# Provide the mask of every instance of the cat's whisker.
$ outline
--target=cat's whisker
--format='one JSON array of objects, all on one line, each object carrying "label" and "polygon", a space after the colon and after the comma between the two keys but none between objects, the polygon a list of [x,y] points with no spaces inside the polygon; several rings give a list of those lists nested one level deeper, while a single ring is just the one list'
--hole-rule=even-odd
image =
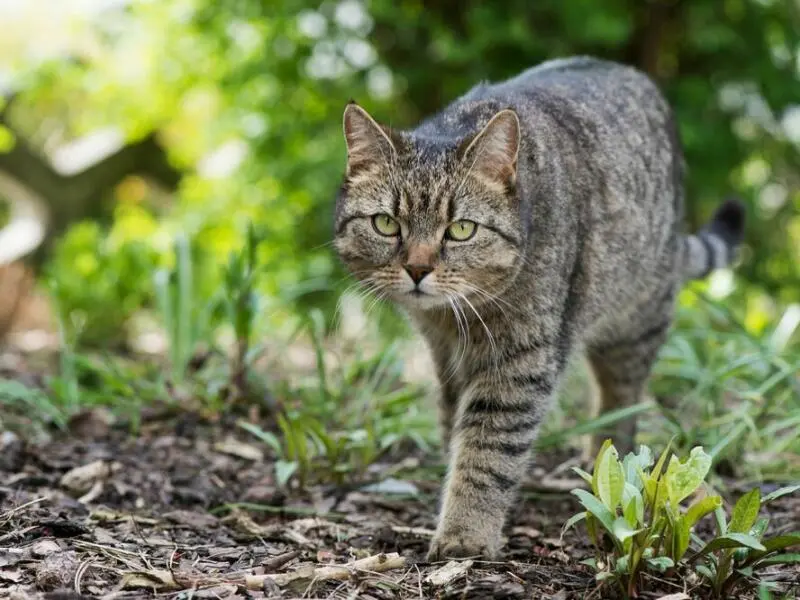
[{"label": "cat's whisker", "polygon": [[492,333],[482,317],[474,306],[465,295],[459,293],[458,296],[466,303],[476,316],[481,324],[487,335],[488,340],[490,345],[492,356],[495,356],[497,353],[497,349],[494,337]]},{"label": "cat's whisker", "polygon": [[456,351],[457,358],[455,362],[451,362],[449,369],[450,372],[446,381],[448,382],[457,375],[460,368],[466,356],[470,342],[469,331],[466,318],[461,307],[457,302],[455,297],[448,295],[447,298],[452,308],[457,323],[459,335],[459,342]]}]

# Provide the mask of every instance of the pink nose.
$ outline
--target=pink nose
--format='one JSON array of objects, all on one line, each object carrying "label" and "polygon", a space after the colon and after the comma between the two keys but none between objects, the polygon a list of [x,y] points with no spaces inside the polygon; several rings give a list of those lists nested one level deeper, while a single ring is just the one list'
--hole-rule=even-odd
[{"label": "pink nose", "polygon": [[430,266],[424,265],[405,265],[405,269],[415,284],[419,284],[422,280],[425,277],[434,270]]}]

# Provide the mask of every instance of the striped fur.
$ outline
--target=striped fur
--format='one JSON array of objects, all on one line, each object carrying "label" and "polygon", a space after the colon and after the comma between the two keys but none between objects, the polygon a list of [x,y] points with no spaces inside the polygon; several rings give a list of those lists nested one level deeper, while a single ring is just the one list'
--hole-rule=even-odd
[{"label": "striped fur", "polygon": [[[707,228],[689,237],[680,232],[683,215],[683,159],[672,112],[652,81],[634,69],[589,58],[574,58],[548,62],[504,83],[478,86],[414,130],[398,132],[379,125],[355,103],[345,110],[344,127],[348,150],[348,169],[335,212],[335,244],[342,261],[369,290],[396,301],[410,316],[430,347],[441,383],[440,419],[451,466],[444,486],[441,515],[429,556],[498,555],[503,524],[527,465],[532,442],[572,355],[584,353],[596,374],[602,411],[637,403],[671,324],[675,296],[683,281],[729,263],[743,230],[743,211],[735,201],[725,202]],[[447,227],[464,220],[478,224],[470,238],[457,241]],[[621,448],[631,447],[635,430],[632,422],[619,429],[615,440]],[[381,233],[372,219],[378,213],[397,223],[396,233]]]}]

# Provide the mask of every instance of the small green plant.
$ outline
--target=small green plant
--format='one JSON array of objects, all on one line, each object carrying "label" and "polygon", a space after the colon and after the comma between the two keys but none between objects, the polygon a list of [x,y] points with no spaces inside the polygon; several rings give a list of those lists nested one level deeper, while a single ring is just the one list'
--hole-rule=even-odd
[{"label": "small green plant", "polygon": [[235,344],[229,366],[228,402],[235,402],[247,397],[251,386],[250,375],[253,361],[260,356],[262,349],[259,345],[254,346],[253,341],[258,318],[263,302],[257,290],[257,280],[259,273],[257,261],[257,247],[262,238],[251,223],[247,229],[244,246],[240,251],[231,253],[227,264],[223,269],[221,304],[228,322],[232,327],[235,338]]},{"label": "small green plant", "polygon": [[[737,503],[730,523],[726,523],[721,497],[717,495],[702,495],[686,508],[681,504],[698,491],[711,467],[712,459],[701,447],[695,447],[684,461],[669,453],[669,445],[654,465],[652,451],[644,446],[620,460],[616,449],[608,439],[597,455],[591,475],[580,469],[574,469],[591,487],[591,492],[580,489],[572,490],[586,510],[572,517],[564,527],[564,531],[584,519],[591,540],[597,550],[597,556],[585,562],[597,570],[597,580],[617,583],[625,598],[636,597],[645,571],[666,572],[697,564],[697,572],[708,580],[717,596],[727,593],[745,577],[749,577],[759,568],[772,564],[798,562],[800,555],[780,554],[785,549],[800,543],[800,534],[789,534],[762,541],[768,521],[757,517],[761,504],[797,490],[800,486],[780,489],[761,500],[757,489],[743,496]],[[712,513],[717,517],[717,537],[706,543],[692,532],[699,520]],[[692,545],[695,551],[687,560],[686,555]]]},{"label": "small green plant", "polygon": [[185,235],[179,234],[175,241],[176,264],[174,270],[160,269],[155,273],[155,289],[161,323],[166,333],[172,382],[176,384],[183,383],[191,360],[200,341],[210,337],[209,332],[214,305],[210,302],[206,303],[199,302],[195,282],[195,265],[193,260],[190,240]]},{"label": "small green plant", "polygon": [[283,399],[281,412],[276,416],[277,427],[274,433],[247,422],[239,422],[240,426],[270,447],[275,457],[275,480],[281,486],[288,486],[293,482],[301,488],[313,481],[330,481],[338,484],[362,477],[369,466],[404,444],[427,450],[436,428],[434,422],[419,404],[423,389],[403,383],[400,378],[400,364],[396,346],[391,344],[370,357],[351,356],[341,368],[333,368],[329,362],[329,353],[324,346],[322,315],[311,313],[303,329],[308,333],[316,355],[315,375],[307,378],[295,378],[277,385],[276,394]]},{"label": "small green plant", "polygon": [[776,490],[762,498],[758,487],[741,496],[735,505],[729,522],[720,506],[714,512],[717,536],[689,557],[689,564],[695,564],[695,570],[708,580],[717,597],[731,598],[735,588],[744,581],[754,577],[756,571],[770,566],[800,563],[800,553],[785,552],[792,547],[800,545],[800,532],[789,533],[766,538],[764,534],[769,524],[769,517],[758,517],[762,507],[777,498],[800,490],[800,484]]}]

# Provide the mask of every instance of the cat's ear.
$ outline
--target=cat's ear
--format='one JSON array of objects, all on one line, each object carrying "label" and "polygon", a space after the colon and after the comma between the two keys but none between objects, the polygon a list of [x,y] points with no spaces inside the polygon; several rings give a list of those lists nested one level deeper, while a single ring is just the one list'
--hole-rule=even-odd
[{"label": "cat's ear", "polygon": [[391,137],[391,132],[380,125],[360,106],[351,101],[345,108],[343,119],[343,126],[347,149],[347,174],[351,175],[356,171],[372,165],[385,165],[390,163],[397,150],[396,146]]},{"label": "cat's ear", "polygon": [[497,113],[481,131],[473,137],[466,140],[460,150],[461,157],[471,171],[491,183],[504,186],[513,185],[516,179],[518,157],[521,133],[519,120],[515,111],[511,109],[506,109]]}]

